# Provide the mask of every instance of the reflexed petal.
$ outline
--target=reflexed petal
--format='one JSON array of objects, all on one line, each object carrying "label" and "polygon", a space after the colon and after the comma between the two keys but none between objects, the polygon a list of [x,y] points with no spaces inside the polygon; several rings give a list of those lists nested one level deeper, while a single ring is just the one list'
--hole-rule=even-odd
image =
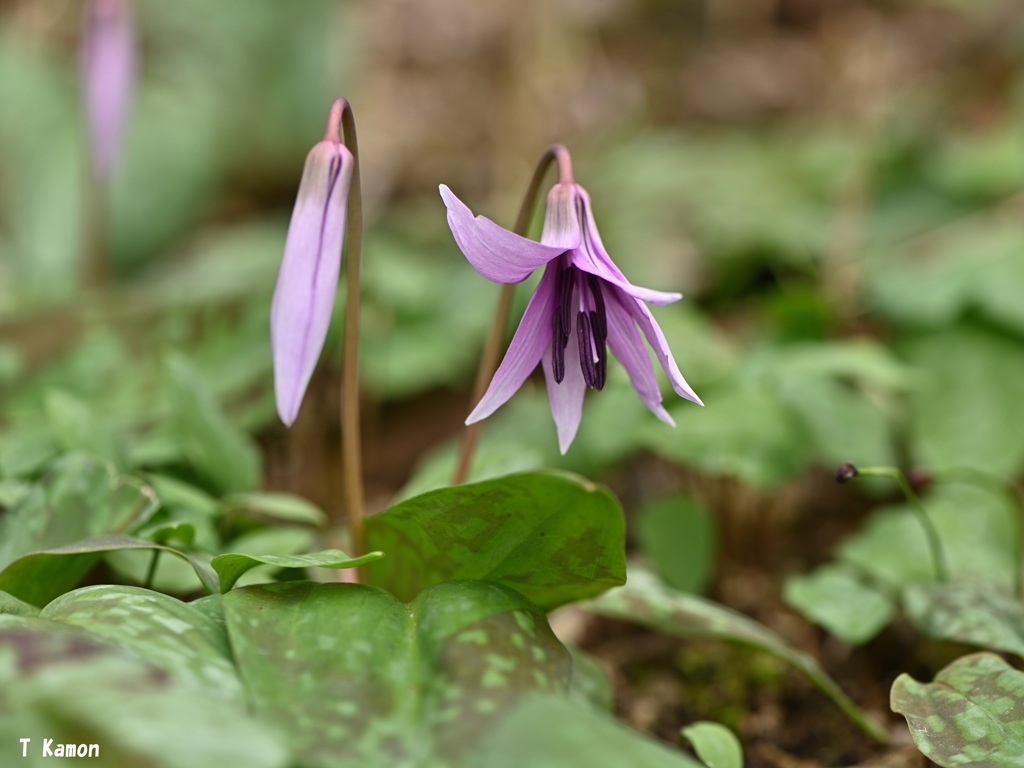
[{"label": "reflexed petal", "polygon": [[483,397],[466,420],[467,425],[486,418],[507,401],[522,385],[548,349],[551,338],[551,317],[554,302],[555,270],[549,267],[545,272],[528,304],[518,328],[502,361]]},{"label": "reflexed petal", "polygon": [[600,238],[592,212],[589,197],[585,190],[577,185],[578,196],[580,209],[578,215],[584,222],[583,240],[581,246],[572,252],[572,261],[577,268],[590,273],[616,286],[637,299],[660,306],[677,301],[683,297],[680,293],[658,291],[632,285],[609,257]]},{"label": "reflexed petal", "polygon": [[629,296],[620,297],[618,289],[607,290],[606,305],[608,324],[608,343],[612,353],[624,367],[639,398],[659,419],[671,426],[675,426],[675,422],[662,405],[662,397],[647,350],[632,317],[621,303],[633,301]]},{"label": "reflexed petal", "polygon": [[459,248],[477,271],[486,278],[496,283],[514,283],[522,281],[536,269],[578,244],[578,240],[564,246],[539,243],[520,236],[502,228],[483,216],[475,216],[444,184],[439,189],[447,209],[448,222]]},{"label": "reflexed petal", "polygon": [[583,400],[587,388],[581,369],[578,345],[574,337],[565,348],[565,376],[560,384],[555,381],[550,354],[544,353],[542,361],[553,418],[555,422],[559,441],[560,451],[564,456],[570,446],[577,432],[581,420]]},{"label": "reflexed petal", "polygon": [[334,303],[340,268],[347,200],[353,167],[352,155],[340,143],[324,141],[313,147],[307,158],[290,225],[271,310],[271,338],[275,376],[275,390],[278,412],[283,422],[290,426],[294,421],[324,343]]},{"label": "reflexed petal", "polygon": [[704,405],[687,383],[675,362],[663,333],[647,307],[641,302],[625,298],[621,303],[637,323],[659,360],[677,394],[700,405]]},{"label": "reflexed petal", "polygon": [[564,252],[581,246],[582,236],[578,212],[577,185],[568,183],[558,183],[549,192],[546,203],[544,224],[540,241],[547,245],[559,247]]},{"label": "reflexed petal", "polygon": [[93,168],[98,179],[107,180],[119,158],[127,109],[133,93],[136,73],[136,49],[134,29],[126,3],[122,0],[92,0],[86,5],[80,53],[80,67]]}]

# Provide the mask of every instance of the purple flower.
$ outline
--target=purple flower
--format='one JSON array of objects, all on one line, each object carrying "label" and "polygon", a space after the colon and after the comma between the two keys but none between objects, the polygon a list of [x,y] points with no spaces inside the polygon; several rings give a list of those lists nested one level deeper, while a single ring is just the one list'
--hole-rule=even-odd
[{"label": "purple flower", "polygon": [[444,184],[439,188],[448,212],[448,221],[458,246],[478,272],[495,283],[520,283],[538,267],[547,265],[503,360],[480,402],[467,419],[467,425],[485,418],[507,401],[520,387],[539,362],[543,367],[561,451],[564,455],[575,436],[580,422],[585,389],[604,387],[609,349],[623,365],[641,401],[662,421],[674,427],[674,421],[662,405],[662,398],[641,332],[654,351],[677,394],[696,403],[702,404],[680,373],[661,330],[645,304],[663,305],[680,299],[682,295],[640,288],[629,283],[607,254],[598,234],[587,192],[574,182],[557,183],[548,195],[544,227],[539,243],[515,234],[472,212]]},{"label": "purple flower", "polygon": [[106,181],[118,162],[126,113],[134,88],[136,69],[136,52],[135,35],[126,0],[90,0],[85,7],[80,55],[80,65],[92,159],[93,171],[97,179]]},{"label": "purple flower", "polygon": [[288,233],[271,310],[271,340],[275,377],[275,391],[278,414],[287,427],[294,422],[326,337],[334,303],[340,268],[346,217],[346,209],[354,162],[350,152],[339,140],[338,124],[341,110],[337,102],[331,113],[326,138],[314,146],[307,157]]}]

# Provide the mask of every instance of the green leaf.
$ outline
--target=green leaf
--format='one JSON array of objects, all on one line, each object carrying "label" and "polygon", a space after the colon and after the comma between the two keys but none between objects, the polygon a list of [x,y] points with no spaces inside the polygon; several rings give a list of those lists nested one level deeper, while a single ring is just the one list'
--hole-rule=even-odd
[{"label": "green leaf", "polygon": [[68,393],[60,390],[50,390],[45,396],[44,407],[49,422],[63,448],[69,451],[79,451],[108,460],[121,470],[127,469],[127,462],[123,451],[106,425],[99,420],[85,403]]},{"label": "green leaf", "polygon": [[[98,743],[101,764],[113,768],[188,768],[213,765],[243,765],[249,768],[284,768],[287,758],[282,741],[271,724],[258,722],[243,709],[221,698],[198,695],[194,685],[186,683],[88,631],[47,619],[0,616],[0,695],[0,743],[19,745],[19,739],[29,738],[33,758],[41,754],[44,737],[55,743]],[[25,765],[48,765],[47,759],[37,758]],[[177,623],[173,622],[163,630],[172,636]]]},{"label": "green leaf", "polygon": [[482,742],[471,758],[463,764],[469,768],[564,768],[568,766],[584,766],[592,768],[701,768],[700,764],[688,757],[623,725],[606,715],[555,696],[535,694],[506,714]]},{"label": "green leaf", "polygon": [[979,653],[962,657],[943,669],[931,684],[921,684],[905,674],[899,676],[893,684],[891,695],[891,710],[906,717],[915,743],[924,755],[944,768],[967,766],[979,768],[1017,768],[1024,753],[1024,672],[1014,669],[1001,658],[991,653]]},{"label": "green leaf", "polygon": [[160,593],[136,587],[100,585],[82,588],[60,596],[42,610],[40,617],[83,628],[119,647],[128,650],[210,697],[242,705],[242,688],[233,665],[227,637],[223,628],[189,605]]},{"label": "green leaf", "polygon": [[157,502],[151,489],[132,478],[120,476],[109,463],[81,455],[70,455],[59,460],[41,481],[33,486],[20,503],[0,519],[0,570],[17,558],[34,551],[58,547],[89,537],[120,531],[146,520],[157,509]]},{"label": "green leaf", "polygon": [[310,502],[294,494],[269,492],[252,492],[227,496],[222,501],[228,513],[254,513],[260,516],[286,522],[321,526],[327,523],[328,518],[322,510]]},{"label": "green leaf", "polygon": [[242,574],[262,564],[287,569],[316,567],[338,569],[357,567],[381,559],[385,554],[381,552],[372,552],[353,558],[336,548],[312,553],[288,556],[266,555],[252,555],[236,553],[221,554],[213,558],[212,565],[219,577],[222,593],[231,589]]},{"label": "green leaf", "polygon": [[683,728],[681,733],[693,746],[697,755],[708,768],[743,768],[743,757],[741,744],[733,732],[723,725],[713,722],[699,722]]},{"label": "green leaf", "polygon": [[181,354],[169,354],[166,361],[174,402],[178,438],[192,467],[217,490],[223,493],[249,491],[258,485],[261,474],[260,454],[251,439],[228,420],[199,374]]},{"label": "green leaf", "polygon": [[454,579],[491,580],[515,589],[544,610],[593,596],[624,581],[624,521],[619,503],[608,491],[572,474],[549,471],[521,474],[429,492],[403,502],[366,520],[367,548],[402,554],[369,565],[365,570],[367,582],[386,588],[401,599],[410,600],[427,587]]},{"label": "green leaf", "polygon": [[1024,421],[1024,398],[1020,397],[1019,383],[1024,379],[1024,348],[1021,343],[983,328],[964,325],[931,334],[908,345],[905,350],[909,362],[921,370],[922,385],[911,399],[913,449],[918,463],[936,470],[954,467],[969,467],[1006,477],[1017,474],[1024,465],[1024,431],[1018,428]]},{"label": "green leaf", "polygon": [[716,549],[716,530],[714,520],[706,506],[689,494],[678,494],[647,504],[638,511],[636,521],[638,546],[660,577],[669,585],[686,592],[700,593],[704,590],[711,576]]},{"label": "green leaf", "polygon": [[102,536],[83,540],[63,546],[32,552],[12,562],[0,572],[0,589],[8,592],[26,602],[40,607],[73,588],[104,553],[123,550],[156,550],[168,552],[189,562],[204,587],[211,592],[220,591],[217,576],[200,556],[151,542],[124,536]]},{"label": "green leaf", "polygon": [[4,591],[0,591],[0,615],[30,616],[28,617],[38,616],[40,609],[36,606],[29,604]]},{"label": "green leaf", "polygon": [[691,403],[670,404],[667,408],[680,427],[674,431],[656,422],[650,423],[641,431],[643,445],[672,461],[712,474],[735,477],[745,483],[764,488],[777,487],[803,469],[808,459],[808,448],[795,417],[776,396],[751,385],[732,385],[701,394],[710,406],[696,409]]},{"label": "green leaf", "polygon": [[669,588],[648,572],[631,566],[626,585],[603,595],[584,606],[589,611],[607,617],[638,624],[672,635],[683,637],[707,637],[734,642],[764,651],[792,665],[834,701],[864,731],[880,741],[886,741],[886,732],[847,696],[810,655],[793,648],[768,628],[736,612],[708,600]]},{"label": "green leaf", "polygon": [[[922,500],[927,513],[937,529],[953,578],[990,581],[1010,589],[1014,578],[1019,539],[1017,513],[1004,497],[994,495],[986,489],[962,484],[940,484]],[[870,516],[859,532],[843,542],[838,551],[839,558],[884,584],[899,588],[910,584],[934,581],[935,572],[925,534],[913,510],[907,504],[878,510]]]},{"label": "green leaf", "polygon": [[548,627],[543,614],[516,593],[495,583],[455,582],[432,587],[407,606],[379,588],[356,584],[319,584],[292,582],[235,589],[222,597],[226,622],[247,695],[256,712],[287,729],[294,754],[303,765],[312,767],[346,765],[392,766],[434,757],[451,761],[468,752],[500,714],[527,693],[537,691],[567,691],[570,673],[570,657]]},{"label": "green leaf", "polygon": [[839,564],[827,564],[806,575],[792,576],[785,581],[784,601],[846,643],[855,645],[867,642],[889,623],[895,615],[895,604],[889,597],[857,576],[849,567]]},{"label": "green leaf", "polygon": [[941,584],[917,585],[907,588],[904,593],[904,603],[908,618],[920,631],[933,638],[951,640],[1009,652],[1024,656],[1024,607],[1019,600],[997,585],[975,582],[955,582]]}]

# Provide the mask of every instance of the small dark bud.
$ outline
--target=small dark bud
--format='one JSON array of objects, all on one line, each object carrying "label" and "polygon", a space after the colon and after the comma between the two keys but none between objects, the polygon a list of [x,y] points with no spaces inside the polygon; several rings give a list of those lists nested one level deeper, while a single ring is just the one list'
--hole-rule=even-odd
[{"label": "small dark bud", "polygon": [[913,490],[917,493],[921,493],[927,489],[933,482],[934,478],[932,474],[926,470],[920,469],[914,469],[909,472],[907,476],[908,482]]},{"label": "small dark bud", "polygon": [[858,476],[859,472],[854,464],[847,462],[839,465],[835,473],[835,478],[838,483],[844,483]]}]

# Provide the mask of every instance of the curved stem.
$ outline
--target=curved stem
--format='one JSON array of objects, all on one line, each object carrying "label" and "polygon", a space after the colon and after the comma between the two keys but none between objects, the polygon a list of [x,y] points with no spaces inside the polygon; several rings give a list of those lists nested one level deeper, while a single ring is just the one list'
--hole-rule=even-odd
[{"label": "curved stem", "polygon": [[[470,409],[481,400],[498,365],[512,304],[514,284],[503,284],[501,290],[490,332],[481,357],[471,398]],[[566,147],[556,143],[546,149],[538,162],[527,188],[512,231],[521,236],[526,236],[532,215],[544,176],[553,162],[557,164],[559,183],[573,183],[571,157]],[[469,474],[479,432],[480,421],[467,426],[464,432],[452,484],[461,484],[465,482]]]},{"label": "curved stem", "polygon": [[864,476],[887,477],[896,481],[905,497],[911,505],[925,533],[936,574],[937,579],[940,583],[949,581],[949,569],[940,538],[934,524],[917,495],[911,487],[902,471],[891,467],[869,467],[857,469],[857,475]]},{"label": "curved stem", "polygon": [[358,354],[360,331],[360,306],[362,226],[360,163],[355,122],[351,106],[346,99],[337,99],[332,106],[327,129],[327,138],[339,135],[339,124],[344,143],[354,159],[351,185],[347,203],[346,231],[347,257],[346,303],[345,307],[341,404],[342,467],[345,505],[351,540],[351,556],[358,557],[364,553],[364,496],[361,441]]}]

